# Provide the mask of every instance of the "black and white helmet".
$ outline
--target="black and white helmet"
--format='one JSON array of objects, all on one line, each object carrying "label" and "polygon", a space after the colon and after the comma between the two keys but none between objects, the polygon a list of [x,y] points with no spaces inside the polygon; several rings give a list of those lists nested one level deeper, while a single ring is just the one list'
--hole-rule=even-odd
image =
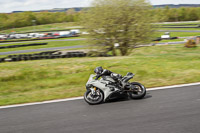
[{"label": "black and white helmet", "polygon": [[97,74],[101,74],[103,72],[103,68],[100,66],[101,67],[96,67],[94,70],[95,73]]}]

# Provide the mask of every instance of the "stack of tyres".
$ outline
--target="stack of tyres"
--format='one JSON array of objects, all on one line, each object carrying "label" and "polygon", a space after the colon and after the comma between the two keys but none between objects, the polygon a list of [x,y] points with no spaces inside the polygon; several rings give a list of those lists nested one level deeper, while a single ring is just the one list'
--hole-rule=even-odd
[{"label": "stack of tyres", "polygon": [[26,61],[30,59],[26,56],[24,57],[23,58],[24,61]]},{"label": "stack of tyres", "polygon": [[0,58],[0,63],[5,61],[5,58]]},{"label": "stack of tyres", "polygon": [[31,55],[30,60],[34,60],[35,58],[36,57],[32,56]]},{"label": "stack of tyres", "polygon": [[66,58],[67,55],[61,55],[61,58]]},{"label": "stack of tyres", "polygon": [[12,57],[11,60],[13,61],[17,61],[17,58],[16,57]]},{"label": "stack of tyres", "polygon": [[56,58],[61,58],[61,55],[55,55]]},{"label": "stack of tyres", "polygon": [[[19,61],[24,60],[22,61],[33,60],[49,59],[64,58],[79,57],[85,57],[86,55],[86,53],[78,51],[76,52],[68,52],[64,55],[62,55],[62,53],[57,51],[46,51],[48,52],[43,52],[35,54],[26,54],[14,55],[10,55],[5,58],[7,59],[1,58],[0,57],[0,62],[9,61]],[[56,52],[56,55],[55,53]]]},{"label": "stack of tyres", "polygon": [[65,58],[71,58],[73,56],[69,51],[66,55],[67,57]]},{"label": "stack of tyres", "polygon": [[86,55],[86,53],[82,52],[80,52],[79,55],[79,57],[85,57]]},{"label": "stack of tyres", "polygon": [[34,57],[36,61],[37,60],[39,59],[39,56],[36,56]]},{"label": "stack of tyres", "polygon": [[45,59],[49,59],[51,58],[47,55],[46,54]]},{"label": "stack of tyres", "polygon": [[32,43],[34,44],[30,44],[16,45],[4,46],[0,46],[0,49],[13,48],[23,47],[30,46],[34,46],[43,45],[47,45],[49,43]]},{"label": "stack of tyres", "polygon": [[69,57],[78,57],[78,53],[76,52],[68,52],[67,55],[68,53]]},{"label": "stack of tyres", "polygon": [[72,53],[73,56],[71,57],[78,57],[78,53],[74,53],[76,52]]},{"label": "stack of tyres", "polygon": [[69,55],[67,54],[63,55],[62,54],[62,58],[69,58]]}]

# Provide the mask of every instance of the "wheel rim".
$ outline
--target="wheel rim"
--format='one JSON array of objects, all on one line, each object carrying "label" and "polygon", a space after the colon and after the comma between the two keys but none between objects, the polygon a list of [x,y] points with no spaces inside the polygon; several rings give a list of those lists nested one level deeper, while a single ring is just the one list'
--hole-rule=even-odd
[{"label": "wheel rim", "polygon": [[96,103],[100,102],[102,99],[102,93],[98,91],[96,91],[96,95],[93,95],[91,92],[91,90],[86,96],[86,98],[89,102]]},{"label": "wheel rim", "polygon": [[136,87],[134,87],[132,95],[142,95],[144,92],[144,90],[141,86],[137,85],[133,85]]}]

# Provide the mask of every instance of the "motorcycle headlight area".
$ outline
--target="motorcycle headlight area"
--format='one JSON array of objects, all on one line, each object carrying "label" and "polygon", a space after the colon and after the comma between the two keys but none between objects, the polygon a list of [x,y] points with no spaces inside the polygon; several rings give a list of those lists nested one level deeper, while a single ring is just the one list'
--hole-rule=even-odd
[{"label": "motorcycle headlight area", "polygon": [[89,85],[86,85],[86,89],[89,89],[93,87],[91,84],[87,84]]}]

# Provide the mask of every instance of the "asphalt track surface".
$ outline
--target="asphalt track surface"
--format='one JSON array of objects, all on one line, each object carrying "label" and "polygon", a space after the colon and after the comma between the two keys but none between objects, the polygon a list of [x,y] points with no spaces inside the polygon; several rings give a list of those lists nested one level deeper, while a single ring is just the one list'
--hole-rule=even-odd
[{"label": "asphalt track surface", "polygon": [[0,52],[0,55],[4,55],[15,54],[23,53],[36,52],[48,51],[55,50],[69,49],[78,48],[82,48],[87,46],[81,45],[74,45],[76,46],[71,46],[59,47],[45,48],[36,49],[24,50],[15,51],[5,52]]},{"label": "asphalt track surface", "polygon": [[57,39],[52,40],[48,39],[49,40],[42,40],[28,41],[14,42],[0,43],[0,45],[8,44],[12,44],[23,43],[30,43],[35,42],[33,43],[42,42],[53,42],[66,41],[73,41],[86,40],[85,38],[81,38],[77,39],[59,39],[55,40]]},{"label": "asphalt track surface", "polygon": [[155,45],[159,45],[168,44],[183,44],[187,42],[184,41],[179,41],[175,42],[165,42],[159,43],[155,43]]},{"label": "asphalt track surface", "polygon": [[[23,50],[14,51],[4,52],[0,52],[0,55],[4,55],[15,54],[25,53],[34,52],[40,52],[44,51],[57,50],[69,49],[78,48],[83,48],[88,46],[86,45],[74,45],[76,46],[71,46],[59,47],[45,48],[37,49]],[[158,45],[173,44],[183,44],[186,42],[184,41],[180,41],[176,42],[169,42],[157,43],[146,45],[143,46],[152,46]],[[140,45],[142,46],[144,45]]]},{"label": "asphalt track surface", "polygon": [[110,102],[93,106],[86,104],[83,99],[63,102],[29,106],[1,109],[0,110],[0,132],[3,133],[147,133],[198,133],[200,130],[200,85],[194,85],[196,86],[191,86],[161,90],[149,91],[144,99],[140,100],[129,100]]}]

